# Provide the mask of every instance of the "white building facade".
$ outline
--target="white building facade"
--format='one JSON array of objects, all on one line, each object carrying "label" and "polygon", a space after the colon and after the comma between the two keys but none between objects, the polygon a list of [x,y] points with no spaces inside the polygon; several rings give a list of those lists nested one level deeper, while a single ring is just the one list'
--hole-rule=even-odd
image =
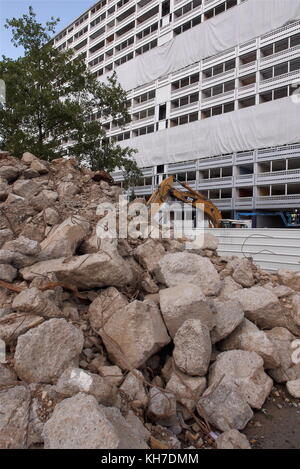
[{"label": "white building facade", "polygon": [[[172,175],[208,196],[221,210],[225,218],[235,217],[243,213],[297,212],[300,207],[300,0],[101,0],[55,37],[55,46],[61,49],[73,47],[77,54],[84,54],[87,66],[103,82],[114,69],[128,96],[128,108],[133,120],[124,128],[117,128],[110,121],[104,123],[109,135],[123,146],[129,146],[138,149],[136,158],[144,176],[134,191],[137,196],[149,196],[166,176]],[[283,218],[262,216],[253,218],[258,226],[280,226]],[[122,182],[122,171],[114,173],[115,180]]]}]

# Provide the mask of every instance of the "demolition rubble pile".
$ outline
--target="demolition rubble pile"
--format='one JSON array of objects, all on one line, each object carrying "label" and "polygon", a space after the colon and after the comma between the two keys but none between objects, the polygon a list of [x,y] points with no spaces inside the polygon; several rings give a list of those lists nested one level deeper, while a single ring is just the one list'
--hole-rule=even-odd
[{"label": "demolition rubble pile", "polygon": [[157,448],[250,448],[250,444],[241,432],[252,418],[254,409],[261,409],[275,383],[286,383],[287,390],[295,398],[300,398],[300,360],[293,359],[295,341],[300,335],[300,273],[279,272],[275,275],[259,270],[250,259],[218,256],[216,238],[206,234],[203,249],[185,250],[185,244],[179,240],[131,239],[99,240],[94,233],[100,216],[95,211],[100,202],[117,203],[121,189],[104,181],[91,171],[77,168],[73,160],[58,159],[49,164],[26,152],[19,161],[3,151],[0,155],[0,338],[6,345],[6,363],[0,363],[0,448]]}]

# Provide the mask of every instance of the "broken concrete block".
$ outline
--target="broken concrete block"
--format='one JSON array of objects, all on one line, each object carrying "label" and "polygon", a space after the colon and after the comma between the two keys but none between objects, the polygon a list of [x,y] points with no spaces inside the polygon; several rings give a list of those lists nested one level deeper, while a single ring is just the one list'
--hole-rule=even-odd
[{"label": "broken concrete block", "polygon": [[258,326],[262,328],[270,328],[283,325],[285,322],[285,318],[282,312],[282,308],[276,295],[275,295],[267,289],[258,286],[247,289],[240,290],[235,292],[231,295],[232,299],[238,300],[242,305],[246,317]]},{"label": "broken concrete block", "polygon": [[17,275],[17,269],[8,264],[0,264],[0,280],[2,280],[8,282],[13,282]]},{"label": "broken concrete block", "polygon": [[107,381],[100,376],[76,367],[70,367],[63,372],[59,378],[55,388],[57,392],[67,397],[70,397],[80,392],[84,392],[93,395],[99,403],[106,405],[114,405],[116,398],[116,389],[109,385]]},{"label": "broken concrete block", "polygon": [[160,290],[159,294],[160,306],[161,311],[168,330],[171,336],[174,337],[177,331],[187,319],[198,319],[211,330],[215,325],[215,314],[212,312],[209,301],[205,296],[199,286],[187,284],[181,284],[180,289],[177,286]]},{"label": "broken concrete block", "polygon": [[31,198],[30,202],[33,207],[37,210],[40,211],[47,208],[52,206],[57,200],[58,196],[57,192],[50,190],[44,189],[35,196]]},{"label": "broken concrete block", "polygon": [[222,431],[233,429],[241,430],[244,429],[253,416],[251,408],[247,403],[242,395],[238,391],[237,386],[232,383],[226,383],[222,381],[216,386],[213,385],[206,389],[203,395],[199,400],[197,406],[199,414],[208,420],[211,425]]},{"label": "broken concrete block", "polygon": [[77,185],[72,182],[68,181],[70,182],[63,182],[58,185],[57,190],[58,194],[61,199],[70,198],[74,197],[75,195],[79,193],[80,189]]},{"label": "broken concrete block", "polygon": [[221,450],[236,449],[251,449],[251,447],[248,440],[245,435],[234,429],[231,429],[226,431],[216,439],[216,445],[217,449]]},{"label": "broken concrete block", "polygon": [[183,374],[178,370],[173,371],[169,381],[167,382],[166,390],[174,394],[178,402],[182,404],[185,407],[191,412],[193,412],[198,401],[201,396],[206,388],[206,377],[193,377]]},{"label": "broken concrete block", "polygon": [[8,182],[12,182],[15,181],[18,177],[20,173],[19,169],[13,166],[7,166],[9,165],[0,167],[0,178],[2,178]]},{"label": "broken concrete block", "polygon": [[7,344],[14,343],[19,336],[25,333],[30,329],[39,325],[44,322],[44,318],[34,315],[27,313],[11,313],[0,318],[0,338]]},{"label": "broken concrete block", "polygon": [[54,209],[50,207],[47,207],[44,212],[44,216],[46,224],[51,226],[56,225],[59,221],[59,216],[58,212]]},{"label": "broken concrete block", "polygon": [[25,237],[20,235],[17,239],[9,241],[6,242],[3,247],[3,250],[13,251],[17,251],[17,252],[27,256],[37,256],[40,252],[41,248],[39,242],[36,241]]},{"label": "broken concrete block", "polygon": [[76,216],[68,218],[62,223],[54,229],[50,231],[49,235],[45,239],[41,244],[41,248],[40,259],[55,259],[57,258],[73,256],[76,250],[79,245],[87,235],[91,226],[88,221],[82,217]]},{"label": "broken concrete block", "polygon": [[212,301],[212,308],[215,313],[215,321],[216,323],[214,328],[211,332],[211,338],[213,345],[228,336],[240,325],[244,318],[244,312],[240,302],[237,300],[225,300],[217,299]]},{"label": "broken concrete block", "polygon": [[269,395],[273,385],[273,381],[264,371],[263,364],[263,360],[257,353],[240,350],[231,350],[233,351],[224,352],[218,355],[216,360],[210,368],[209,377],[209,386],[217,385],[220,382],[231,385],[235,384],[239,393],[252,408],[260,409]]},{"label": "broken concrete block", "polygon": [[176,408],[176,399],[173,393],[163,392],[159,388],[151,387],[149,394],[149,403],[148,407],[147,414],[150,420],[159,425],[166,426],[171,426],[177,423]]},{"label": "broken concrete block", "polygon": [[21,274],[25,280],[32,280],[37,276],[41,274],[45,275],[52,272],[56,275],[58,280],[80,288],[87,289],[98,288],[108,286],[113,286],[120,287],[131,283],[132,279],[132,272],[126,261],[119,255],[112,256],[105,253],[98,253],[96,254],[70,257],[69,259],[63,258],[39,262],[28,268],[22,269]]},{"label": "broken concrete block", "polygon": [[38,315],[48,318],[62,317],[63,313],[54,302],[49,299],[47,292],[42,292],[37,288],[33,287],[25,290],[18,294],[14,299],[12,306],[15,311],[32,313]]},{"label": "broken concrete block", "polygon": [[188,283],[194,285],[199,285],[205,295],[218,295],[222,285],[219,274],[209,259],[199,256],[200,255],[184,252],[180,252],[176,253],[166,254],[159,262],[155,270],[155,274],[157,281],[170,287]]},{"label": "broken concrete block", "polygon": [[17,377],[14,371],[3,364],[0,363],[0,387],[14,384],[17,380]]},{"label": "broken concrete block", "polygon": [[100,406],[94,396],[88,395],[84,393],[80,393],[70,398],[64,400],[56,406],[52,415],[44,426],[43,435],[46,449],[135,449],[140,448],[146,449],[147,447],[143,440],[140,441],[117,409]]},{"label": "broken concrete block", "polygon": [[210,360],[212,349],[209,329],[201,321],[193,319],[189,319],[179,328],[175,336],[174,341],[175,346],[173,354],[173,358],[179,370],[188,375],[195,376],[204,376],[207,372]]},{"label": "broken concrete block", "polygon": [[13,188],[13,190],[14,194],[15,194],[22,197],[26,199],[29,199],[34,196],[38,194],[42,188],[41,184],[33,180],[18,180],[14,183]]},{"label": "broken concrete block", "polygon": [[100,376],[102,376],[105,380],[110,386],[116,386],[118,387],[121,383],[123,379],[123,377],[122,370],[117,366],[106,366],[105,365],[97,367],[97,370]]},{"label": "broken concrete block", "polygon": [[300,379],[300,363],[298,363],[298,358],[297,349],[299,346],[297,339],[290,331],[282,327],[277,327],[265,332],[268,338],[272,341],[280,359],[280,365],[275,369],[268,370],[268,372],[273,379],[279,383],[286,383],[284,382]]},{"label": "broken concrete block", "polygon": [[288,381],[286,384],[287,389],[290,395],[295,398],[300,399],[300,377],[299,379],[291,381]]},{"label": "broken concrete block", "polygon": [[123,314],[123,310],[128,304],[128,299],[115,288],[110,286],[109,288],[101,290],[100,294],[97,297],[91,304],[88,311],[89,319],[92,327],[94,331],[98,333],[100,329],[104,326],[105,322],[114,314],[120,310],[119,314]]},{"label": "broken concrete block", "polygon": [[12,240],[14,236],[11,230],[9,229],[3,229],[1,230],[0,231],[0,248],[2,248],[2,247],[6,241],[8,241]]},{"label": "broken concrete block", "polygon": [[255,281],[252,270],[252,264],[246,257],[241,259],[236,259],[232,261],[227,264],[227,269],[232,267],[233,271],[232,276],[233,280],[242,286],[242,287],[247,288],[254,286]]},{"label": "broken concrete block", "polygon": [[147,241],[137,247],[134,253],[135,257],[142,266],[152,274],[162,257],[167,253],[161,243],[152,239],[148,239]]},{"label": "broken concrete block", "polygon": [[282,269],[277,272],[277,274],[281,283],[286,286],[298,292],[300,292],[300,272],[295,271],[293,272]]},{"label": "broken concrete block", "polygon": [[113,314],[110,318],[99,332],[113,362],[123,369],[127,369],[138,368],[142,365],[153,355],[170,342],[170,338],[168,334],[157,306],[153,303],[134,301],[123,308],[122,314]]},{"label": "broken concrete block", "polygon": [[22,385],[17,385],[17,386],[0,389],[0,449],[22,449],[26,448],[27,431],[29,416],[30,400],[30,392],[28,386]]},{"label": "broken concrete block", "polygon": [[130,401],[140,401],[143,406],[146,406],[148,402],[148,398],[145,389],[145,381],[143,376],[141,372],[137,370],[132,370],[126,377],[123,383],[120,387],[120,391],[124,392],[129,400]]},{"label": "broken concrete block", "polygon": [[255,352],[263,358],[264,362],[264,367],[267,369],[279,367],[280,361],[279,355],[274,345],[265,332],[258,329],[255,324],[246,319],[244,319],[240,326],[236,328],[232,334],[221,342],[220,347],[221,351],[234,350],[243,350],[251,352]]},{"label": "broken concrete block", "polygon": [[71,324],[67,323],[64,319],[51,319],[40,325],[30,330],[18,338],[16,350],[14,358],[15,362],[15,370],[19,378],[27,382],[54,383],[64,370],[72,365],[82,351],[84,340],[82,331]]}]

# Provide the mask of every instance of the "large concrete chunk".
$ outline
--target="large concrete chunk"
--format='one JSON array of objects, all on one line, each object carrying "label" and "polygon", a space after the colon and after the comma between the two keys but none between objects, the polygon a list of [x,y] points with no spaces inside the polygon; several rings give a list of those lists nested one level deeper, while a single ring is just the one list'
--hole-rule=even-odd
[{"label": "large concrete chunk", "polygon": [[184,322],[184,323],[178,330],[175,336],[174,341],[175,346],[173,356],[175,362],[180,371],[188,375],[195,376],[204,376],[206,373],[209,365],[212,349],[209,330],[201,321],[191,319]]},{"label": "large concrete chunk", "polygon": [[231,300],[223,301],[219,299],[213,301],[212,306],[215,313],[216,323],[215,327],[211,332],[211,338],[213,344],[218,342],[223,339],[229,335],[240,325],[244,318],[244,312],[240,302],[236,300]]},{"label": "large concrete chunk", "polygon": [[221,450],[236,449],[251,449],[251,447],[245,435],[234,429],[230,430],[228,430],[221,435],[217,438],[216,443],[217,449]]},{"label": "large concrete chunk", "polygon": [[165,254],[165,249],[161,243],[152,239],[148,239],[147,241],[136,248],[134,254],[139,263],[147,270],[152,273],[157,266],[158,263]]},{"label": "large concrete chunk", "polygon": [[247,289],[239,290],[232,294],[232,299],[239,300],[244,309],[245,315],[247,318],[261,328],[269,328],[285,325],[285,320],[280,303],[277,296],[267,289],[259,286]]},{"label": "large concrete chunk", "polygon": [[13,188],[13,192],[17,195],[26,199],[29,199],[34,196],[38,194],[38,193],[41,189],[41,185],[34,180],[30,180],[26,179],[28,180],[19,180],[14,183]]},{"label": "large concrete chunk", "polygon": [[17,380],[17,377],[13,370],[0,363],[0,388],[3,386],[14,384]]},{"label": "large concrete chunk", "polygon": [[268,370],[268,372],[276,382],[280,383],[300,379],[300,363],[298,360],[298,355],[297,350],[299,347],[298,339],[285,328],[277,327],[269,331],[266,331],[266,334],[273,344],[280,358],[280,365],[275,369]]},{"label": "large concrete chunk", "polygon": [[187,319],[198,319],[211,330],[215,324],[215,315],[212,311],[209,302],[199,286],[187,284],[181,284],[180,289],[177,286],[160,290],[159,295],[160,306],[163,317],[171,337],[174,337],[177,331]]},{"label": "large concrete chunk", "polygon": [[18,177],[20,172],[19,169],[13,166],[8,166],[10,165],[5,166],[5,165],[1,167],[0,168],[0,178],[1,178],[9,182],[15,181]]},{"label": "large concrete chunk", "polygon": [[52,415],[46,423],[44,427],[43,433],[45,449],[127,449],[148,448],[144,441],[140,441],[117,409],[103,407],[99,405],[94,397],[83,393],[79,393],[70,398],[64,400],[56,406]]},{"label": "large concrete chunk", "polygon": [[37,195],[31,198],[30,202],[33,207],[37,210],[39,211],[47,208],[53,206],[53,205],[56,201],[58,199],[58,195],[57,192],[50,190],[44,189]]},{"label": "large concrete chunk", "polygon": [[44,318],[39,316],[28,313],[13,313],[4,316],[3,318],[0,318],[0,337],[6,344],[10,344],[16,341],[17,337],[25,333],[30,329],[39,325],[44,322]]},{"label": "large concrete chunk", "polygon": [[217,386],[211,385],[199,400],[197,406],[199,414],[208,419],[209,422],[218,429],[222,431],[233,429],[241,430],[244,429],[253,416],[251,408],[247,403],[234,384],[227,384],[222,382]]},{"label": "large concrete chunk", "polygon": [[128,301],[126,297],[122,294],[114,287],[109,287],[109,288],[102,290],[95,300],[90,305],[88,313],[90,322],[93,329],[97,332],[102,328],[107,320],[114,314],[120,310],[119,314],[123,314],[123,309],[128,305]]},{"label": "large concrete chunk", "polygon": [[116,389],[109,385],[103,377],[97,375],[76,367],[70,367],[63,372],[58,381],[55,388],[57,392],[67,397],[70,397],[80,392],[84,392],[93,395],[99,403],[106,405],[114,405],[116,398]]},{"label": "large concrete chunk", "polygon": [[133,277],[131,268],[122,257],[116,254],[110,255],[102,253],[95,254],[56,259],[40,262],[29,268],[22,269],[21,274],[25,280],[33,280],[36,276],[45,275],[48,273],[54,273],[59,280],[84,289],[89,289],[110,286],[124,286],[131,283]]},{"label": "large concrete chunk", "polygon": [[73,256],[78,246],[88,234],[90,227],[89,222],[82,217],[77,216],[73,216],[68,218],[56,228],[52,230],[45,240],[41,244],[42,250],[40,256],[41,259],[55,259],[57,258]]},{"label": "large concrete chunk", "polygon": [[246,288],[251,287],[254,285],[255,281],[252,270],[252,266],[251,262],[247,259],[245,258],[241,258],[243,259],[235,259],[235,260],[228,263],[227,268],[233,268],[233,270],[232,277],[234,281],[241,285],[241,286]]},{"label": "large concrete chunk", "polygon": [[23,385],[1,389],[0,390],[0,449],[22,449],[26,448],[26,442],[30,402],[30,392],[28,387]]},{"label": "large concrete chunk", "polygon": [[12,306],[14,310],[21,312],[26,312],[39,315],[50,318],[57,317],[61,317],[62,313],[55,303],[48,298],[47,294],[34,287],[21,291],[14,299]]},{"label": "large concrete chunk", "polygon": [[225,352],[218,355],[216,360],[210,368],[209,379],[209,386],[216,385],[221,382],[230,385],[236,385],[238,391],[248,404],[253,408],[260,409],[269,395],[273,385],[272,379],[264,372],[263,365],[263,360],[257,353],[237,350]]},{"label": "large concrete chunk", "polygon": [[168,286],[169,287],[180,285],[183,283],[187,283],[200,286],[205,295],[217,295],[221,288],[221,282],[219,274],[209,259],[199,256],[200,255],[184,252],[166,254],[160,261],[155,270],[156,277],[159,282]]},{"label": "large concrete chunk", "polygon": [[1,249],[5,242],[12,240],[14,236],[13,233],[10,229],[3,229],[1,230],[0,231],[0,247]]},{"label": "large concrete chunk", "polygon": [[286,286],[289,287],[294,290],[300,292],[300,272],[293,272],[285,270],[282,269],[277,272],[277,274],[281,283]]},{"label": "large concrete chunk", "polygon": [[39,254],[41,249],[40,245],[37,241],[27,238],[23,236],[21,236],[17,238],[17,239],[9,241],[6,242],[3,247],[4,250],[12,251],[16,251],[24,255],[31,256],[35,256]]},{"label": "large concrete chunk", "polygon": [[175,425],[177,421],[176,410],[176,399],[173,393],[163,392],[159,388],[151,387],[149,395],[149,403],[147,413],[149,419],[158,425],[169,426]]},{"label": "large concrete chunk", "polygon": [[291,381],[288,381],[286,384],[287,389],[289,393],[289,394],[295,398],[300,399],[300,377],[299,379]]},{"label": "large concrete chunk", "polygon": [[20,379],[29,382],[54,383],[64,370],[70,366],[78,357],[82,350],[84,340],[82,332],[74,326],[68,323],[63,319],[51,319],[31,330],[18,338],[15,356],[15,369]]},{"label": "large concrete chunk", "polygon": [[170,342],[170,338],[168,334],[157,306],[153,303],[134,301],[124,308],[122,314],[113,314],[110,318],[99,332],[108,351],[113,361],[123,369],[127,369],[138,368],[142,365],[153,355]]},{"label": "large concrete chunk", "polygon": [[132,370],[126,377],[124,381],[120,387],[120,391],[126,394],[126,398],[130,401],[134,401],[135,400],[141,402],[142,406],[146,406],[148,402],[148,398],[145,389],[145,380],[141,372],[137,370]]},{"label": "large concrete chunk", "polygon": [[263,358],[264,362],[264,367],[267,369],[279,367],[280,361],[279,355],[274,345],[265,332],[258,329],[251,321],[245,319],[238,328],[237,327],[231,335],[221,342],[220,347],[223,351],[240,349],[251,352],[255,352]]},{"label": "large concrete chunk", "polygon": [[8,264],[0,264],[0,280],[2,280],[8,282],[13,282],[17,275],[17,271],[15,268]]},{"label": "large concrete chunk", "polygon": [[196,404],[203,393],[206,387],[206,377],[192,377],[184,374],[177,370],[174,370],[167,384],[166,389],[175,395],[178,402],[182,404],[185,407],[192,413],[195,409]]}]

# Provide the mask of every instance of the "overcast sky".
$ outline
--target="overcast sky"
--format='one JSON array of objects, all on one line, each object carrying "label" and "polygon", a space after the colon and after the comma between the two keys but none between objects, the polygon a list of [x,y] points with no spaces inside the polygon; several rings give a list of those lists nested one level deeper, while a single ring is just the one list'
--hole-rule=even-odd
[{"label": "overcast sky", "polygon": [[6,30],[4,26],[6,18],[19,17],[28,12],[28,7],[32,6],[37,16],[37,20],[43,24],[53,16],[61,19],[56,31],[58,32],[70,23],[77,17],[91,6],[97,2],[97,0],[0,0],[0,56],[5,55],[11,58],[16,58],[23,55],[22,49],[15,48],[11,42],[11,34],[10,30]]}]

